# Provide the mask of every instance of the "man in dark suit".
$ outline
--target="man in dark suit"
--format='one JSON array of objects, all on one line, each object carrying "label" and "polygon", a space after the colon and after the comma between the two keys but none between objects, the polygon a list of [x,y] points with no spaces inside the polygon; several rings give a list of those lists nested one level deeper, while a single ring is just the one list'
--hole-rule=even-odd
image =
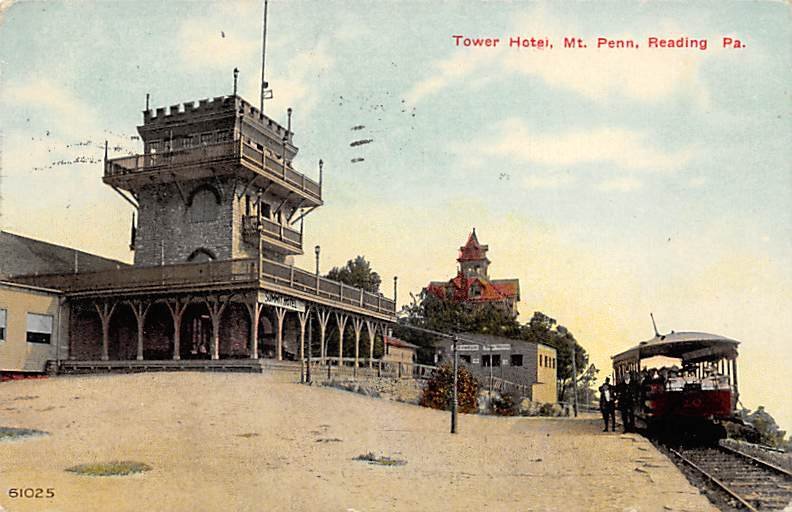
[{"label": "man in dark suit", "polygon": [[600,399],[600,408],[604,422],[604,432],[608,432],[608,424],[610,418],[611,426],[611,430],[615,433],[615,389],[611,386],[609,377],[606,377],[604,384],[599,387]]},{"label": "man in dark suit", "polygon": [[623,425],[624,433],[634,431],[634,412],[633,408],[634,398],[634,385],[631,378],[631,376],[628,372],[624,377],[622,382],[616,386],[616,389],[618,397],[618,404]]}]

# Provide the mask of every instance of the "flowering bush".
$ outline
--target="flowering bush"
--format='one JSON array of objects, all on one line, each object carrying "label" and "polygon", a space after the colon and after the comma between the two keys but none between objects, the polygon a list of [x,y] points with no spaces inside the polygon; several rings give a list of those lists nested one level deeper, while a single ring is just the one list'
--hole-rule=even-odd
[{"label": "flowering bush", "polygon": [[[434,370],[424,389],[420,402],[422,406],[445,410],[450,410],[453,398],[453,371],[451,365],[447,363]],[[465,413],[476,413],[478,409],[478,401],[479,383],[466,367],[460,366],[457,372],[458,411]]]}]

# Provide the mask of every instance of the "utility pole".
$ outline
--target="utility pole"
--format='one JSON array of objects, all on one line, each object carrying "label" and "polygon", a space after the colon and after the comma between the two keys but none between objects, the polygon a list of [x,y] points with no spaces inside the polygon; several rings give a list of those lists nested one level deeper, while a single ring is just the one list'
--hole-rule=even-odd
[{"label": "utility pole", "polygon": [[457,419],[458,397],[458,352],[457,347],[458,339],[458,335],[453,335],[452,349],[453,351],[453,394],[451,412],[451,434],[457,434]]},{"label": "utility pole", "polygon": [[572,375],[573,398],[573,405],[574,417],[578,417],[578,407],[577,384],[577,378],[576,355],[576,341],[573,337],[572,344],[572,369],[573,377]]}]

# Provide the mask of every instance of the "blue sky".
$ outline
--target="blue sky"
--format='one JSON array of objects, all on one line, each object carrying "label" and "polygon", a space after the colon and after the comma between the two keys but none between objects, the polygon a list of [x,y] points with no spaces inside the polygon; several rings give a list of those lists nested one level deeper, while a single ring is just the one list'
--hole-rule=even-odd
[{"label": "blue sky", "polygon": [[[337,265],[357,254],[365,254],[385,277],[400,275],[400,297],[454,273],[456,251],[473,225],[490,248],[494,277],[520,277],[523,320],[537,309],[556,317],[576,334],[600,367],[607,367],[609,355],[651,334],[647,313],[654,310],[662,329],[711,331],[742,340],[746,406],[764,403],[790,427],[790,401],[771,384],[787,377],[781,363],[791,355],[792,184],[789,82],[792,56],[790,7],[781,2],[669,3],[387,2],[271,1],[267,72],[276,97],[265,107],[269,115],[283,122],[287,106],[293,107],[299,167],[315,177],[318,158],[325,159],[325,207],[307,217],[307,246],[323,245],[323,266]],[[111,157],[139,149],[132,137],[148,92],[155,107],[231,93],[233,67],[240,68],[240,93],[256,104],[260,61],[260,4],[256,2],[5,2],[0,32],[3,228],[128,260],[129,206],[100,182],[100,164],[51,165],[53,161],[100,157],[104,139],[111,141]],[[550,37],[554,50],[455,48],[451,35],[509,38],[513,35]],[[592,47],[597,37],[634,38],[642,47],[636,50],[559,49],[564,36],[583,37]],[[646,36],[708,38],[709,50],[644,48]],[[747,49],[720,49],[722,36],[741,38]],[[350,148],[351,140],[373,138],[372,144]],[[308,256],[297,262],[311,267]]]}]

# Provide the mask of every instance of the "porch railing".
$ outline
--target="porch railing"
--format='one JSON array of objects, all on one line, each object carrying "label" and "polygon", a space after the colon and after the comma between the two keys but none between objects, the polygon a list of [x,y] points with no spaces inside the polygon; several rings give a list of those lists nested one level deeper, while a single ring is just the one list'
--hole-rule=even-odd
[{"label": "porch railing", "polygon": [[261,278],[291,288],[313,295],[366,309],[388,314],[395,314],[395,302],[379,294],[368,292],[360,288],[353,287],[340,282],[331,280],[292,266],[265,259],[263,259],[261,269]]}]

